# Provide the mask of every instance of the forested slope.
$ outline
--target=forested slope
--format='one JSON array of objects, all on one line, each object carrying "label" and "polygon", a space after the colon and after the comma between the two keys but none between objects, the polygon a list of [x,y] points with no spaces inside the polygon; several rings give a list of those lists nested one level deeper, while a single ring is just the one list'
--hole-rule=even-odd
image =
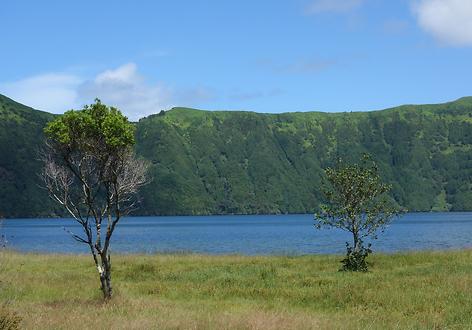
[{"label": "forested slope", "polygon": [[333,114],[313,112],[304,113],[262,114],[247,112],[213,112],[176,108],[164,114],[151,116],[140,121],[137,127],[137,153],[152,161],[154,183],[145,188],[144,213],[155,214],[260,213],[313,212],[322,198],[320,187],[325,167],[333,164],[333,160],[340,156],[356,162],[364,151],[370,153],[379,164],[385,180],[393,184],[393,196],[399,204],[413,211],[446,210],[472,210],[472,98],[464,98],[454,102],[440,105],[406,106],[381,111]]},{"label": "forested slope", "polygon": [[0,95],[0,217],[43,216],[52,215],[57,208],[48,197],[46,191],[40,188],[41,182],[38,174],[40,170],[39,149],[43,142],[43,128],[47,122],[53,118],[51,114],[33,109]]},{"label": "forested slope", "polygon": [[[412,211],[472,210],[472,98],[464,98],[454,102],[436,105],[405,106],[379,111],[351,113],[327,113],[315,112],[272,114],[226,111],[206,111],[178,108],[142,119],[136,125],[137,153],[151,162],[152,183],[142,190],[143,203],[137,214],[157,215],[164,214],[281,213],[296,213],[313,212],[322,199],[321,188],[324,168],[332,164],[338,156],[355,162],[363,152],[369,152],[378,163],[385,180],[393,185],[392,197],[401,205]],[[58,214],[59,210],[38,186],[37,174],[40,167],[35,153],[42,142],[42,127],[53,115],[37,111],[0,97],[0,214],[7,216],[33,216]]]}]

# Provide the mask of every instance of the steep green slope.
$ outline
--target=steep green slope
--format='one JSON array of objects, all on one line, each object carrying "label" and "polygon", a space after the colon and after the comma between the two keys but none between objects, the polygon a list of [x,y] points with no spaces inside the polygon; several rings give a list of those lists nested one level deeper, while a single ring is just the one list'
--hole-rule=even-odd
[{"label": "steep green slope", "polygon": [[51,215],[56,207],[50,200],[45,191],[40,188],[41,183],[38,175],[40,167],[38,156],[39,149],[43,139],[42,130],[45,124],[52,119],[53,115],[27,107],[4,96],[0,95],[0,217],[15,217]]},{"label": "steep green slope", "polygon": [[400,205],[416,211],[443,210],[472,210],[472,98],[464,98],[454,102],[440,105],[404,106],[383,111],[333,114],[311,112],[307,113],[259,114],[248,112],[211,112],[180,108],[176,108],[163,115],[155,115],[141,120],[137,127],[137,153],[151,160],[154,183],[145,188],[143,211],[148,214],[272,213],[299,212],[312,212],[321,200],[320,185],[322,181],[322,169],[332,164],[338,156],[356,161],[363,152],[371,153],[378,162],[386,180],[393,184],[393,195]]},{"label": "steep green slope", "polygon": [[[320,186],[323,179],[323,168],[330,165],[339,156],[356,161],[363,152],[370,152],[379,164],[385,180],[393,184],[393,196],[399,204],[413,211],[472,210],[472,98],[464,98],[453,102],[439,105],[405,106],[381,111],[331,114],[317,112],[274,114],[260,114],[249,112],[215,112],[178,108],[142,119],[137,124],[137,153],[151,161],[153,182],[142,190],[143,204],[136,214],[191,214],[312,212],[321,200]],[[11,217],[61,214],[62,210],[50,200],[41,188],[37,174],[40,168],[37,153],[43,139],[42,128],[53,115],[31,109],[0,95],[0,215]]]}]

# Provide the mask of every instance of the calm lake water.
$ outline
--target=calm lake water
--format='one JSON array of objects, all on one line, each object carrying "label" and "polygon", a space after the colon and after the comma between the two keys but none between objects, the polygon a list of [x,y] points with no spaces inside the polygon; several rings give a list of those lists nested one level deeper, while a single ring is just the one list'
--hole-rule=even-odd
[{"label": "calm lake water", "polygon": [[[346,241],[351,239],[348,233],[334,229],[317,230],[313,225],[313,215],[257,215],[253,216],[197,216],[175,217],[131,217],[123,219],[115,232],[112,242],[113,252],[130,253],[180,252],[190,252],[208,254],[232,254],[255,255],[287,254],[291,255],[308,254],[323,254],[344,253]],[[373,243],[374,251],[392,252],[414,250],[456,249],[472,247],[472,212],[459,213],[410,213],[394,221]],[[88,247],[74,240],[64,228],[77,234],[81,233],[81,227],[71,219],[8,219],[3,221],[1,232],[6,235],[8,248],[20,251],[27,251],[57,253],[88,253]]]}]

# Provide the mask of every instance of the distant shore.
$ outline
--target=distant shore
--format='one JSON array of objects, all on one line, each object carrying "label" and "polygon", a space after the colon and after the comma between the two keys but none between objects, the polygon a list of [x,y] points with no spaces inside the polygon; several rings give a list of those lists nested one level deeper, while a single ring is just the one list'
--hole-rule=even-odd
[{"label": "distant shore", "polygon": [[[240,213],[233,213],[225,214],[227,213],[209,214],[171,214],[159,215],[137,214],[133,214],[128,217],[197,217],[216,216],[214,217],[223,216],[275,216],[298,215],[314,215],[315,212],[310,212],[308,213]],[[37,216],[13,217],[4,217],[0,216],[0,220],[13,219],[53,219],[70,218],[66,215],[63,216],[59,215],[39,215]],[[428,211],[407,211],[406,213],[416,214],[429,213],[433,214],[448,213],[472,213],[472,210],[439,211],[435,210],[430,210]]]}]

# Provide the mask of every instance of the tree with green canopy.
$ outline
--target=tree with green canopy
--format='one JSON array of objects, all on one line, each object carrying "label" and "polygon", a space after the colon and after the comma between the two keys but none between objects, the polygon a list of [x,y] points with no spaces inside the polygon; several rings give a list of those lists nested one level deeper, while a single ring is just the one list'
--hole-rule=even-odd
[{"label": "tree with green canopy", "polygon": [[399,212],[393,204],[387,194],[392,187],[382,182],[377,165],[368,154],[364,154],[360,164],[346,164],[340,159],[335,167],[330,167],[325,170],[327,181],[324,188],[324,193],[328,203],[321,206],[321,211],[315,215],[315,225],[318,229],[324,227],[335,227],[350,232],[352,236],[352,245],[346,241],[347,252],[341,270],[360,271],[368,271],[368,265],[365,258],[372,252],[370,244],[364,246],[364,238],[377,239],[377,231],[384,229]]},{"label": "tree with green canopy", "polygon": [[132,149],[135,142],[133,126],[119,110],[105,105],[97,99],[94,104],[85,106],[82,110],[70,110],[46,125],[45,132],[48,139],[43,155],[43,164],[42,177],[51,197],[63,206],[76,222],[80,224],[83,230],[82,234],[71,233],[74,239],[88,245],[99,273],[102,293],[106,300],[112,297],[110,242],[115,229],[121,219],[135,209],[138,202],[137,192],[140,187],[147,183],[147,163],[135,157]]}]

